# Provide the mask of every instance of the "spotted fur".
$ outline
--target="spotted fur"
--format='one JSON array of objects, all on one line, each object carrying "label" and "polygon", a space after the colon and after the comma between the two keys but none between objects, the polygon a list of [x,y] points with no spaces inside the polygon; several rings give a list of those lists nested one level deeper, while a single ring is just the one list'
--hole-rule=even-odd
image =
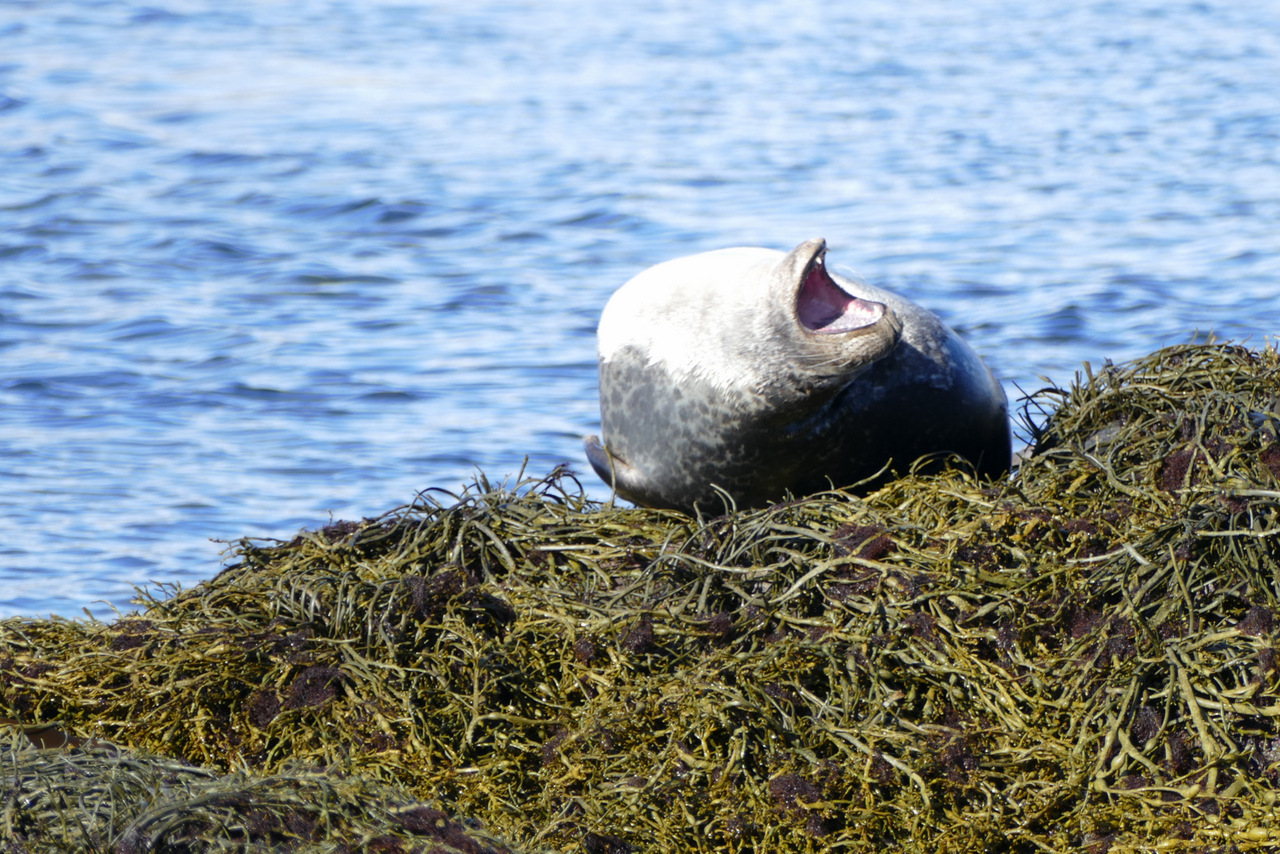
[{"label": "spotted fur", "polygon": [[607,304],[599,328],[602,439],[586,437],[587,455],[595,470],[625,498],[644,505],[711,512],[724,506],[721,489],[739,506],[766,504],[788,493],[802,494],[866,480],[889,465],[902,471],[920,456],[941,452],[957,453],[991,476],[1007,470],[1011,452],[1005,393],[975,353],[933,314],[899,296],[834,273],[829,278],[847,294],[885,308],[878,321],[854,332],[824,334],[805,329],[794,306],[803,277],[824,268],[825,242],[814,239],[787,254],[765,249],[722,250],[670,261],[643,272],[621,288]]}]

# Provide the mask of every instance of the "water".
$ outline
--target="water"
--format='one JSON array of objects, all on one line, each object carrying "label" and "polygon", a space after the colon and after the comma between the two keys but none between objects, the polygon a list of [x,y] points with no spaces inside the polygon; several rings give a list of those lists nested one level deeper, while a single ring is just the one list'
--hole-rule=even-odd
[{"label": "water", "polygon": [[1280,328],[1280,6],[1273,2],[874,2],[608,3],[597,0],[475,0],[458,3],[159,0],[152,2],[0,2],[0,615],[109,615],[149,580],[190,586],[221,568],[219,538],[290,537],[301,527],[383,513],[428,487],[459,488],[481,470],[493,479],[571,462],[600,498],[578,440],[598,428],[593,327],[607,295],[639,269],[677,255],[736,244],[790,247],[809,237],[826,236],[832,261],[935,309],[981,351],[1011,391],[1068,382],[1084,361],[1125,360],[1208,332],[1260,346]]}]

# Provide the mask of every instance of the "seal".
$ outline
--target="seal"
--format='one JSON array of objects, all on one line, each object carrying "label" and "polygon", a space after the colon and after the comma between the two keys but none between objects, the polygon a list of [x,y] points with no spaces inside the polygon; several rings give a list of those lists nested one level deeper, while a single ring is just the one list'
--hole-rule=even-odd
[{"label": "seal", "polygon": [[598,327],[600,397],[603,439],[589,435],[584,440],[591,467],[622,497],[639,505],[706,513],[725,508],[727,495],[738,507],[757,506],[835,486],[869,488],[894,472],[904,472],[922,456],[955,454],[969,461],[980,474],[993,477],[1007,472],[1012,457],[1007,402],[1001,386],[974,351],[932,313],[899,295],[827,271],[825,240],[815,238],[787,253],[761,248],[724,249],[668,261],[644,271],[623,285],[607,302]]}]

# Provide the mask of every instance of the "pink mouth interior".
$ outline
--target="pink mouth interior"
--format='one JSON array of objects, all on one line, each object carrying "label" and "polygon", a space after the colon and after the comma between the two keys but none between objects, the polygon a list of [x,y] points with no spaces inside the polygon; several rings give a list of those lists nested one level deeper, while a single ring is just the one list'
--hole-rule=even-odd
[{"label": "pink mouth interior", "polygon": [[796,312],[800,323],[811,332],[832,334],[848,332],[867,327],[875,323],[882,317],[884,309],[882,305],[858,299],[847,294],[829,277],[823,262],[819,259],[811,265],[797,296]]}]

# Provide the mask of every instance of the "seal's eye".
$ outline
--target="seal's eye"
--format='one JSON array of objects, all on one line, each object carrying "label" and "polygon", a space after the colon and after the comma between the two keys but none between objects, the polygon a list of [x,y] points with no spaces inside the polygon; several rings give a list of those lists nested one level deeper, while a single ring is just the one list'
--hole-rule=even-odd
[{"label": "seal's eye", "polygon": [[810,332],[829,334],[844,333],[866,328],[876,323],[884,315],[884,306],[878,303],[862,300],[849,295],[834,282],[826,271],[825,265],[819,256],[809,267],[796,297],[796,314],[799,321]]}]

